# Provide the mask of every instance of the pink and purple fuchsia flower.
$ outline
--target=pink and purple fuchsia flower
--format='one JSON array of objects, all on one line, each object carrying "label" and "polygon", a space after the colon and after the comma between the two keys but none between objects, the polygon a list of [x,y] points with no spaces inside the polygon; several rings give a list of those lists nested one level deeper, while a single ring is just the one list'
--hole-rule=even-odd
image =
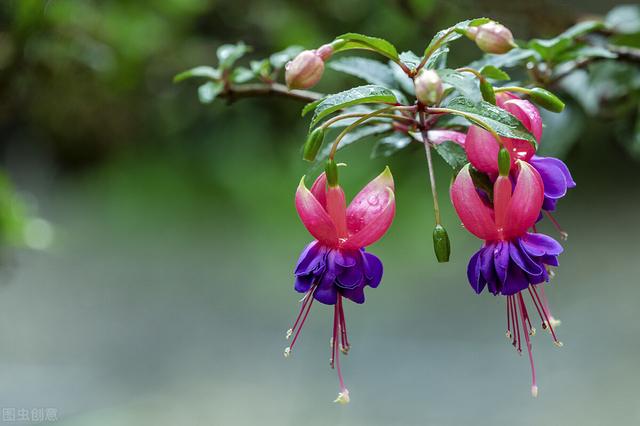
[{"label": "pink and purple fuchsia flower", "polygon": [[530,360],[532,375],[532,394],[536,396],[538,391],[530,338],[535,332],[522,293],[528,293],[541,320],[543,329],[550,329],[555,345],[562,346],[556,336],[546,300],[541,292],[544,284],[549,281],[548,267],[558,266],[558,256],[563,250],[562,246],[552,238],[539,233],[527,232],[534,226],[544,201],[544,187],[540,175],[533,166],[519,158],[509,175],[497,175],[491,193],[477,189],[470,172],[470,165],[465,166],[458,174],[451,188],[452,202],[465,228],[484,242],[480,250],[471,257],[467,272],[470,285],[478,295],[486,288],[493,294],[506,296],[507,326],[507,336],[520,353],[524,339]]},{"label": "pink and purple fuchsia flower", "polygon": [[346,355],[350,348],[343,306],[343,297],[361,305],[365,300],[364,290],[366,286],[374,288],[380,284],[383,272],[382,263],[375,255],[365,252],[365,248],[379,240],[391,225],[395,212],[394,181],[387,167],[384,172],[364,187],[347,208],[343,189],[338,185],[329,185],[325,172],[318,177],[310,190],[304,186],[304,176],[296,192],[296,207],[303,224],[316,240],[309,244],[301,254],[295,268],[295,290],[304,294],[299,315],[287,333],[287,339],[293,336],[291,343],[285,350],[285,357],[290,355],[314,301],[334,306],[334,314],[331,347],[330,365],[337,370],[340,386],[339,396],[334,402],[349,403],[349,395],[340,368],[340,352]]}]

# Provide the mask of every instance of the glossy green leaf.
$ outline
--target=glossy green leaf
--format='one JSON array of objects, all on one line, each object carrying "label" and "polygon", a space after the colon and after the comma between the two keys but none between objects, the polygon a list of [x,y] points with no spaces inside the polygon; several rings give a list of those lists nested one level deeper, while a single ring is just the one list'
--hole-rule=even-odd
[{"label": "glossy green leaf", "polygon": [[479,91],[477,79],[473,74],[463,73],[450,69],[444,69],[436,71],[444,83],[454,88],[456,92],[473,102],[479,102],[482,98],[480,91]]},{"label": "glossy green leaf", "polygon": [[257,61],[255,60],[250,62],[250,66],[253,73],[257,76],[268,76],[271,71],[271,64],[268,59],[265,59]]},{"label": "glossy green leaf", "polygon": [[370,83],[390,88],[397,88],[398,86],[388,65],[375,60],[357,57],[344,57],[330,61],[327,65],[331,69],[351,75],[362,79]]},{"label": "glossy green leaf", "polygon": [[468,65],[470,68],[480,69],[485,66],[491,65],[497,68],[510,68],[522,65],[532,59],[536,59],[541,56],[535,50],[529,49],[515,48],[502,55],[490,54],[486,54],[479,60],[475,61]]},{"label": "glossy green leaf", "polygon": [[506,111],[496,106],[484,101],[478,103],[474,103],[463,97],[458,97],[449,102],[447,108],[458,112],[468,120],[477,125],[484,128],[488,127],[492,129],[499,135],[506,137],[530,141],[529,142],[537,149],[537,141],[522,124],[518,119]]},{"label": "glossy green leaf", "polygon": [[346,107],[360,104],[371,103],[397,103],[396,97],[391,90],[381,86],[373,85],[366,85],[357,87],[335,94],[325,97],[315,108],[315,113],[311,122],[311,127],[314,127],[320,120],[337,111]]},{"label": "glossy green leaf", "polygon": [[401,69],[399,65],[395,63],[390,61],[389,64],[393,77],[401,89],[405,92],[413,96],[415,92],[414,87],[413,80]]},{"label": "glossy green leaf", "polygon": [[417,67],[421,61],[421,58],[419,57],[414,53],[410,51],[407,51],[400,53],[399,57],[401,62],[406,65],[409,69],[413,69],[417,68]]},{"label": "glossy green leaf", "polygon": [[480,72],[484,77],[495,80],[509,80],[510,76],[505,72],[499,68],[493,65],[484,65],[480,70]]},{"label": "glossy green leaf", "polygon": [[315,101],[309,103],[304,106],[301,112],[301,116],[303,117],[316,108],[324,99],[325,98],[322,98]]},{"label": "glossy green leaf", "polygon": [[471,26],[478,26],[490,22],[490,19],[486,18],[476,18],[474,19],[462,21],[449,28],[439,31],[432,39],[429,44],[425,49],[425,54],[434,51],[434,46],[438,45],[442,46],[450,42],[458,39],[464,35],[467,29]]},{"label": "glossy green leaf", "polygon": [[289,61],[296,57],[296,56],[305,49],[303,47],[294,45],[295,46],[290,46],[283,50],[272,54],[269,58],[269,61],[274,69],[281,69]]},{"label": "glossy green leaf", "polygon": [[405,134],[397,132],[396,132],[379,140],[374,147],[371,156],[373,158],[390,156],[407,147],[413,142],[412,138]]},{"label": "glossy green leaf", "polygon": [[597,21],[585,21],[577,24],[568,29],[556,37],[549,39],[534,39],[530,41],[528,47],[537,51],[545,61],[553,61],[557,60],[557,56],[573,46],[576,38],[605,27],[604,23]]},{"label": "glossy green leaf", "polygon": [[198,77],[202,78],[206,78],[214,80],[217,80],[221,78],[221,72],[213,67],[207,66],[200,66],[187,70],[178,74],[174,78],[174,82],[180,82],[190,78]]},{"label": "glossy green leaf", "polygon": [[251,50],[244,42],[240,42],[236,44],[224,44],[220,46],[217,50],[217,55],[219,63],[219,68],[222,70],[231,68],[235,62]]},{"label": "glossy green leaf", "polygon": [[383,39],[355,33],[346,33],[336,38],[336,41],[343,41],[334,45],[334,53],[354,49],[363,49],[377,52],[395,61],[399,61],[399,56],[396,48],[389,42]]},{"label": "glossy green leaf", "polygon": [[208,82],[198,87],[198,94],[200,102],[207,104],[212,102],[222,91],[224,87],[223,82]]},{"label": "glossy green leaf", "polygon": [[247,68],[243,67],[234,68],[231,74],[231,78],[232,82],[239,84],[245,83],[255,78],[256,74],[251,70]]},{"label": "glossy green leaf", "polygon": [[[339,143],[337,150],[340,150],[356,142],[364,140],[366,138],[386,133],[392,131],[393,127],[390,123],[382,123],[370,125],[362,126],[355,129],[346,135]],[[325,147],[318,156],[316,162],[322,162],[327,158],[332,148],[333,140],[331,143],[327,143]]]},{"label": "glossy green leaf", "polygon": [[455,170],[461,169],[468,161],[467,156],[463,147],[456,143],[452,141],[445,141],[438,144],[433,145],[436,152],[442,157],[445,162]]}]

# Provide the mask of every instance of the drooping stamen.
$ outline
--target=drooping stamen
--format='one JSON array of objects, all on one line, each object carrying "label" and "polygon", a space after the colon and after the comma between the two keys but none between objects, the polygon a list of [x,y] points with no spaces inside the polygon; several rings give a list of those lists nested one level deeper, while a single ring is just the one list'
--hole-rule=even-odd
[{"label": "drooping stamen", "polygon": [[341,295],[338,299],[338,308],[339,322],[341,334],[341,351],[346,355],[350,349],[350,345],[347,334],[345,317],[344,312]]},{"label": "drooping stamen", "polygon": [[564,231],[560,225],[557,221],[549,211],[544,210],[545,213],[556,229],[560,234],[562,240],[567,240],[568,236],[568,233]]},{"label": "drooping stamen", "polygon": [[285,348],[284,354],[285,358],[289,356],[306,320],[307,317],[311,309],[314,299],[313,294],[316,288],[317,288],[317,284],[314,283],[311,287],[307,293],[308,295],[304,300],[297,318],[296,319],[292,328],[287,331],[287,339],[295,330],[295,334],[291,343],[287,348]]},{"label": "drooping stamen", "polygon": [[[527,328],[528,328],[527,333],[532,336],[534,335],[536,331],[534,327],[533,328],[525,305],[524,309],[522,309],[521,314],[523,317],[522,322],[523,320],[523,329],[525,329],[525,324]],[[521,293],[518,293],[518,297],[521,298]]]},{"label": "drooping stamen", "polygon": [[511,323],[513,328],[512,335],[512,342],[511,342],[514,348],[518,347],[517,346],[517,339],[516,341],[517,335],[516,324],[515,305],[512,296],[508,296],[508,301],[510,306],[511,318]]},{"label": "drooping stamen", "polygon": [[345,404],[349,402],[349,393],[344,384],[344,380],[341,371],[340,362],[339,338],[342,334],[341,319],[340,311],[342,310],[342,303],[341,299],[342,297],[339,293],[337,302],[334,306],[334,320],[332,342],[332,352],[331,367],[336,369],[338,374],[340,390],[338,396],[334,401],[338,403]]},{"label": "drooping stamen", "polygon": [[549,306],[548,300],[545,293],[545,288],[543,285],[540,289],[540,294],[543,304],[543,308],[545,312],[549,319],[550,323],[553,327],[556,327],[560,325],[561,321],[555,318],[554,317],[551,312]]},{"label": "drooping stamen", "polygon": [[[522,353],[521,345],[520,328],[518,314],[517,306],[515,305],[516,303],[514,296],[510,296],[514,305],[515,321],[515,326],[517,338],[517,347],[518,353]],[[522,325],[524,331],[525,326],[524,322]],[[525,336],[528,333],[524,332]]]},{"label": "drooping stamen", "polygon": [[523,331],[525,338],[531,368],[532,378],[532,383],[531,390],[532,396],[536,397],[538,392],[538,388],[536,382],[536,376],[534,363],[532,353],[532,346],[530,341],[530,337],[525,328],[525,320],[528,320],[528,315],[526,307],[521,293],[518,293],[518,298],[520,306],[520,314],[522,319],[523,327]]},{"label": "drooping stamen", "polygon": [[[544,309],[542,309],[543,320],[549,328],[556,346],[561,347],[563,346],[562,342],[558,340],[555,333],[552,325]],[[532,289],[535,300],[541,308],[543,305],[538,294],[536,289],[534,285],[532,285],[528,288]],[[544,329],[544,323],[543,326]]]},{"label": "drooping stamen", "polygon": [[507,325],[506,338],[510,340],[512,336],[511,327],[511,316],[510,303],[508,297],[506,300],[506,307],[507,321]]}]

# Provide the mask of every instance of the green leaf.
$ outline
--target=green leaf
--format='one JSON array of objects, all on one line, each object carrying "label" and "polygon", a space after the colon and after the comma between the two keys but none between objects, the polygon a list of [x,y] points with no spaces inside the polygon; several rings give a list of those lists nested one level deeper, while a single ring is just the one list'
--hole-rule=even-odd
[{"label": "green leaf", "polygon": [[366,85],[357,87],[335,94],[326,97],[315,107],[315,113],[311,122],[311,129],[321,120],[332,113],[350,106],[367,103],[397,103],[396,97],[390,89],[375,85]]},{"label": "green leaf", "polygon": [[232,67],[234,63],[248,52],[250,51],[250,47],[243,42],[240,42],[236,44],[224,44],[220,46],[217,50],[217,55],[219,63],[219,68],[222,70],[228,69]]},{"label": "green leaf", "polygon": [[459,97],[452,100],[446,107],[461,113],[466,119],[479,126],[485,128],[488,126],[501,136],[529,141],[535,149],[537,147],[537,141],[522,124],[518,119],[506,111],[496,106],[484,101],[478,103],[474,103],[463,97]]},{"label": "green leaf", "polygon": [[395,132],[394,133],[379,140],[374,147],[371,156],[372,158],[383,157],[388,157],[405,148],[411,144],[412,139],[406,134]]},{"label": "green leaf", "polygon": [[419,57],[414,53],[410,51],[407,51],[400,53],[399,57],[401,62],[406,65],[409,69],[413,69],[417,68],[417,67],[421,61],[421,58]]},{"label": "green leaf", "polygon": [[530,41],[528,47],[537,51],[545,61],[554,61],[558,55],[562,53],[566,50],[574,46],[576,38],[605,27],[604,23],[597,21],[583,21],[571,27],[556,37],[551,39],[534,39]]},{"label": "green leaf", "polygon": [[[346,135],[339,143],[337,150],[340,150],[347,146],[371,136],[382,134],[390,131],[393,129],[392,125],[388,123],[380,123],[382,124],[369,125],[358,127]],[[321,163],[328,157],[332,147],[332,143],[328,143],[318,156],[316,162]]]},{"label": "green leaf", "polygon": [[[436,44],[443,46],[452,41],[456,40],[465,35],[467,29],[471,26],[478,26],[490,22],[491,20],[487,18],[476,18],[474,19],[462,21],[449,28],[439,31],[432,39],[426,48],[424,53],[426,54],[432,50]],[[450,30],[452,32],[447,35]],[[442,39],[442,41],[438,40]]]},{"label": "green leaf", "polygon": [[301,46],[293,45],[295,46],[290,46],[283,50],[272,54],[269,58],[269,60],[274,69],[278,69],[282,68],[286,63],[294,58],[301,52],[305,49]]},{"label": "green leaf", "polygon": [[219,70],[209,66],[200,66],[184,71],[180,73],[175,76],[173,81],[177,83],[185,80],[190,78],[197,77],[208,78],[213,80],[217,80],[221,78],[221,74]]},{"label": "green leaf", "polygon": [[438,144],[433,145],[436,152],[442,157],[445,162],[451,166],[454,170],[458,170],[462,168],[468,161],[467,156],[463,147],[456,143],[452,141],[445,141]]},{"label": "green leaf", "polygon": [[392,75],[391,70],[388,65],[375,60],[357,57],[344,57],[332,61],[327,64],[328,67],[336,71],[342,72],[362,79],[370,83],[390,88],[397,88],[398,86]]},{"label": "green leaf", "polygon": [[450,69],[444,69],[436,71],[444,83],[449,85],[452,87],[461,95],[475,103],[480,101],[482,99],[475,76],[468,73],[463,73]]},{"label": "green leaf", "polygon": [[449,47],[445,45],[438,48],[428,59],[425,64],[425,69],[441,69],[446,67],[447,59],[449,51]]},{"label": "green leaf", "polygon": [[264,59],[258,61],[254,60],[250,62],[250,66],[253,73],[257,76],[268,76],[271,71],[271,64],[268,59]]},{"label": "green leaf", "polygon": [[208,82],[198,87],[198,95],[201,102],[207,104],[212,102],[222,91],[224,86],[222,82],[216,82]]},{"label": "green leaf", "polygon": [[605,22],[608,28],[620,34],[631,34],[640,33],[640,6],[636,5],[622,5],[614,8],[606,15]]},{"label": "green leaf", "polygon": [[606,47],[596,46],[580,45],[569,49],[560,54],[556,58],[556,62],[563,62],[586,58],[600,58],[615,59],[618,55],[605,48]]},{"label": "green leaf", "polygon": [[392,76],[403,91],[412,95],[415,93],[413,81],[400,67],[399,65],[395,63],[390,61],[389,66],[392,72]]},{"label": "green leaf", "polygon": [[324,99],[325,98],[322,98],[315,101],[309,103],[304,106],[301,112],[301,116],[303,117],[307,114],[315,109]]},{"label": "green leaf", "polygon": [[471,68],[479,69],[485,66],[490,65],[494,66],[497,68],[510,68],[524,64],[532,59],[536,59],[540,56],[537,51],[530,49],[515,48],[502,55],[490,54],[485,54],[482,59],[475,61],[468,65]]},{"label": "green leaf", "polygon": [[492,65],[484,65],[480,70],[480,72],[484,77],[495,80],[510,80],[510,76],[508,74],[497,67]]},{"label": "green leaf", "polygon": [[343,41],[343,43],[334,45],[334,53],[354,49],[363,49],[377,52],[395,61],[399,61],[399,56],[395,47],[389,42],[381,38],[372,37],[355,33],[346,33],[336,38],[336,41]]},{"label": "green leaf", "polygon": [[238,67],[232,70],[231,76],[231,80],[235,83],[241,84],[249,81],[255,78],[255,73],[251,70],[247,68],[243,67]]}]

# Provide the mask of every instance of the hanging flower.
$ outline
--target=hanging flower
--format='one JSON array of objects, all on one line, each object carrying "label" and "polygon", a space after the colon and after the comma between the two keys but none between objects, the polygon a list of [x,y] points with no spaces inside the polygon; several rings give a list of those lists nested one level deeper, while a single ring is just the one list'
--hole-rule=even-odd
[{"label": "hanging flower", "polygon": [[395,213],[394,183],[390,171],[387,167],[380,175],[364,187],[347,208],[343,189],[338,185],[330,186],[324,173],[318,177],[310,190],[304,186],[304,176],[296,192],[296,207],[303,224],[316,240],[311,243],[302,251],[295,268],[295,290],[304,294],[299,315],[287,333],[287,338],[293,337],[290,345],[285,350],[285,357],[290,355],[314,301],[334,306],[334,321],[331,342],[330,367],[337,369],[340,385],[340,392],[335,402],[349,403],[349,392],[345,386],[340,367],[339,353],[347,353],[350,347],[346,327],[343,305],[343,297],[361,305],[365,300],[364,288],[368,286],[374,288],[380,284],[383,272],[382,262],[376,256],[365,251],[365,247],[377,242],[385,233],[391,224]]},{"label": "hanging flower", "polygon": [[552,238],[542,234],[528,232],[537,219],[544,200],[543,180],[533,166],[522,160],[516,160],[516,166],[510,176],[499,175],[496,179],[491,193],[479,190],[475,187],[470,171],[470,165],[465,166],[458,174],[451,188],[452,202],[465,228],[484,242],[480,250],[471,257],[467,271],[469,282],[474,291],[479,294],[486,288],[493,294],[506,296],[507,314],[507,335],[520,353],[523,336],[529,356],[532,374],[532,395],[538,395],[530,338],[535,332],[522,294],[529,294],[544,327],[549,329],[556,345],[562,344],[557,340],[546,301],[541,295],[542,287],[549,279],[549,267],[558,266],[558,256],[563,250],[562,246]]}]

